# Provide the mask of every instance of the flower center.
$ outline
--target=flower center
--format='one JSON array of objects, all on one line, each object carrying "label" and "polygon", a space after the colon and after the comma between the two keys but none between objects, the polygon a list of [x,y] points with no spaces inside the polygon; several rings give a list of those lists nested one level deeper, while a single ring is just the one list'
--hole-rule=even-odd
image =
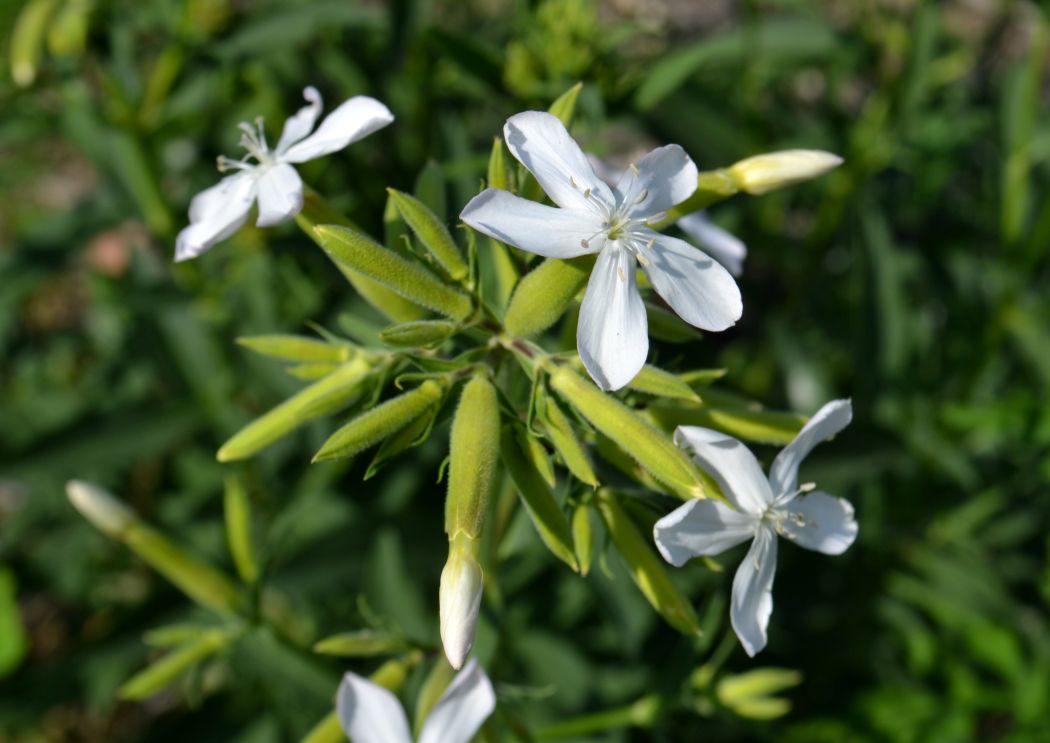
[{"label": "flower center", "polygon": [[[274,164],[275,160],[268,146],[263,127],[263,117],[257,117],[252,124],[241,122],[238,126],[242,133],[239,143],[241,147],[247,150],[247,155],[239,160],[234,160],[224,156],[219,156],[217,165],[220,172],[225,172],[229,170],[248,170],[260,166],[268,166]],[[251,158],[255,160],[257,164],[250,163]]]}]

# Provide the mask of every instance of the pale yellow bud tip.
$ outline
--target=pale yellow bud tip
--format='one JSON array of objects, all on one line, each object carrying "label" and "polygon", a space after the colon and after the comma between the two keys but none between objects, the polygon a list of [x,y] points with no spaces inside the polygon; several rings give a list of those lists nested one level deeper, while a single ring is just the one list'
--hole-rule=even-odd
[{"label": "pale yellow bud tip", "polygon": [[449,662],[454,669],[460,670],[474,644],[476,624],[482,595],[483,572],[475,559],[454,548],[442,572],[440,583],[439,601],[440,633],[444,650]]},{"label": "pale yellow bud tip", "polygon": [[111,536],[119,536],[134,520],[134,515],[128,508],[106,491],[87,482],[72,480],[67,483],[66,488],[67,496],[74,507],[98,529]]},{"label": "pale yellow bud tip", "polygon": [[729,167],[727,171],[739,190],[758,195],[789,185],[821,176],[843,163],[842,158],[832,153],[818,150],[788,150],[762,154],[742,160]]}]

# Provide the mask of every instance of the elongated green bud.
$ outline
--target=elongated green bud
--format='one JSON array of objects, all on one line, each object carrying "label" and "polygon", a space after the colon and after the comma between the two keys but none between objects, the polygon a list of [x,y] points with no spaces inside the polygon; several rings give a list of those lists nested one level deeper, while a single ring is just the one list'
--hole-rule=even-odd
[{"label": "elongated green bud", "polygon": [[687,400],[699,402],[700,398],[690,386],[676,375],[651,365],[645,365],[641,371],[628,383],[629,388],[655,396],[667,398]]},{"label": "elongated green bud", "polygon": [[453,280],[460,281],[467,276],[468,268],[459,249],[445,225],[425,204],[411,195],[391,189],[387,190],[402,217],[426,249]]},{"label": "elongated green bud", "polygon": [[575,297],[586,284],[594,261],[593,255],[569,260],[546,259],[519,282],[510,300],[504,322],[504,327],[510,335],[517,337],[529,337],[544,331],[555,323],[571,305]]},{"label": "elongated green bud", "polygon": [[477,375],[465,385],[452,425],[450,440],[449,484],[446,502],[445,529],[451,540],[461,533],[475,539],[480,535],[487,501],[494,485],[500,442],[499,405],[495,389],[486,377]]},{"label": "elongated green bud", "polygon": [[317,642],[312,648],[315,653],[348,657],[365,657],[402,652],[408,649],[405,641],[389,633],[377,630],[365,629],[331,636]]},{"label": "elongated green bud", "polygon": [[672,582],[661,560],[618,502],[613,494],[605,490],[599,490],[596,496],[596,504],[612,540],[628,567],[634,580],[647,600],[666,621],[681,632],[688,635],[700,635],[699,623],[692,606]]},{"label": "elongated green bud", "polygon": [[338,458],[350,457],[376,444],[405,427],[432,406],[438,404],[444,392],[443,386],[436,381],[427,379],[417,387],[387,401],[355,418],[331,435],[312,459],[316,462]]},{"label": "elongated green bud", "polygon": [[575,571],[579,570],[568,520],[541,473],[535,468],[514,435],[508,430],[503,433],[501,445],[501,459],[511,476],[532,521],[543,542],[553,554]]},{"label": "elongated green bud", "polygon": [[10,58],[10,67],[13,80],[20,87],[27,87],[35,80],[43,51],[44,41],[49,21],[56,7],[56,0],[30,0],[23,7],[15,22],[11,35]]},{"label": "elongated green bud", "polygon": [[670,439],[634,411],[612,396],[606,394],[565,366],[555,369],[550,378],[553,388],[599,431],[612,440],[623,450],[632,456],[641,466],[683,498],[704,497],[703,488],[697,470],[684,452],[676,447]]},{"label": "elongated green bud", "polygon": [[412,262],[385,248],[358,231],[338,225],[323,225],[314,228],[314,232],[322,246],[337,263],[350,268],[378,282],[403,297],[454,319],[463,320],[471,313],[472,305],[468,295],[443,283],[438,277],[420,265]]},{"label": "elongated green bud", "polygon": [[184,673],[230,644],[236,635],[224,630],[210,630],[170,652],[123,684],[118,691],[118,697],[130,700],[140,700],[156,694],[175,681]]},{"label": "elongated green bud", "polygon": [[440,578],[439,607],[440,633],[445,654],[451,666],[457,670],[461,668],[474,644],[477,620],[483,591],[483,572],[476,558],[480,541],[461,533],[450,541],[449,556]]},{"label": "elongated green bud", "polygon": [[758,195],[783,187],[821,176],[840,165],[844,160],[836,154],[818,150],[787,150],[758,155],[740,161],[725,169],[739,190]]},{"label": "elongated green bud", "polygon": [[360,386],[371,371],[371,364],[364,359],[359,357],[348,362],[317,382],[302,390],[243,428],[223,445],[216,454],[219,462],[227,462],[247,458],[314,418],[335,411],[343,406],[357,394]]},{"label": "elongated green bud", "polygon": [[432,346],[440,343],[449,337],[457,330],[458,326],[454,323],[442,320],[421,320],[393,325],[383,329],[379,333],[379,337],[383,342],[393,346],[410,348]]},{"label": "elongated green bud", "polygon": [[254,555],[251,533],[251,505],[242,478],[232,475],[227,477],[225,485],[224,505],[227,541],[228,547],[238,573],[243,581],[250,584],[258,579],[258,567]]},{"label": "elongated green bud", "polygon": [[[370,304],[391,320],[400,322],[419,319],[425,316],[426,312],[423,308],[394,292],[382,284],[364,275],[345,264],[336,262],[337,267],[357,292]],[[304,207],[296,218],[296,222],[305,233],[316,243],[324,248],[314,230],[320,224],[338,224],[350,227],[354,226],[342,214],[336,211],[318,194],[307,187],[304,194]],[[384,213],[384,224],[387,218]]]},{"label": "elongated green bud", "polygon": [[598,482],[588,457],[579,441],[567,416],[553,398],[545,396],[543,407],[543,417],[547,432],[550,436],[552,443],[573,475],[578,479],[592,487],[596,487]]},{"label": "elongated green bud", "polygon": [[187,553],[164,535],[140,521],[136,515],[108,492],[87,482],[72,480],[66,486],[68,498],[82,515],[109,537],[121,541],[138,556],[198,604],[222,613],[235,614],[243,608],[242,597],[233,582],[225,575]]},{"label": "elongated green bud", "polygon": [[591,516],[591,508],[589,504],[580,503],[576,505],[572,513],[571,525],[574,548],[581,575],[586,576],[589,572],[593,558],[594,548],[593,530]]},{"label": "elongated green bud", "polygon": [[348,360],[354,351],[350,347],[333,345],[319,339],[293,335],[274,334],[236,338],[237,343],[259,354],[288,361],[303,362],[331,362],[336,363]]}]

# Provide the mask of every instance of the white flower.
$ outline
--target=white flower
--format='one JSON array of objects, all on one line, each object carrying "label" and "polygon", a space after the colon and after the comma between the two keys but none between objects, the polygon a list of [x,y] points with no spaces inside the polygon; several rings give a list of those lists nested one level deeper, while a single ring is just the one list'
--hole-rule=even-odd
[{"label": "white flower", "polygon": [[[353,743],[412,743],[408,721],[396,696],[386,689],[356,674],[346,673],[339,688],[337,698],[337,712],[343,730]],[[418,743],[468,743],[495,708],[495,695],[490,680],[476,661],[472,660],[455,678],[433,708],[422,726]]]},{"label": "white flower", "polygon": [[[738,238],[714,223],[702,212],[695,212],[678,219],[675,223],[707,253],[729,271],[736,278],[742,274],[743,262],[746,257],[747,249],[743,242]],[[588,161],[597,176],[609,185],[614,185],[624,176],[624,171],[615,168],[593,154],[587,153]]]},{"label": "white flower", "polygon": [[443,647],[450,664],[457,670],[461,667],[474,644],[476,627],[483,590],[483,572],[473,556],[459,551],[452,551],[443,569],[440,580],[439,599],[440,631]]},{"label": "white flower", "polygon": [[546,257],[562,259],[588,254],[599,254],[580,309],[577,337],[579,354],[592,378],[602,389],[615,390],[627,384],[643,367],[648,349],[646,312],[636,281],[636,265],[640,263],[656,292],[688,323],[707,330],[723,330],[733,325],[742,313],[742,301],[735,281],[722,266],[683,240],[658,233],[646,225],[659,219],[666,210],[689,197],[697,188],[697,168],[682,148],[674,144],[655,149],[631,166],[612,190],[596,175],[583,152],[554,115],[526,111],[509,118],[503,131],[511,153],[531,172],[558,208],[523,199],[503,190],[486,189],[464,208],[460,218],[472,227],[496,239]]},{"label": "white flower", "polygon": [[305,162],[339,150],[392,122],[394,117],[384,104],[368,96],[355,96],[346,101],[329,114],[311,134],[322,107],[321,96],[315,88],[307,87],[303,92],[308,104],[286,121],[280,138],[273,151],[268,148],[260,117],[253,125],[245,122],[239,125],[243,133],[240,143],[249,152],[241,161],[220,157],[218,163],[219,171],[237,170],[216,185],[200,193],[192,200],[189,211],[190,224],[179,233],[176,242],[176,261],[182,261],[195,257],[231,235],[243,225],[253,204],[258,201],[259,209],[257,226],[273,226],[296,216],[303,207],[303,183],[292,164]]},{"label": "white flower", "polygon": [[654,534],[657,547],[667,561],[679,567],[694,556],[715,555],[752,538],[751,547],[736,573],[732,587],[731,624],[749,656],[753,656],[766,645],[768,621],[772,610],[772,594],[778,534],[810,550],[838,556],[854,542],[859,528],[850,503],[819,491],[796,497],[813,489],[813,484],[797,486],[799,464],[817,443],[838,433],[850,422],[852,414],[850,400],[829,401],[808,422],[793,441],[778,454],[766,479],[754,455],[738,441],[717,431],[698,427],[678,427],[675,436],[676,444],[690,450],[695,460],[715,479],[732,508],[719,501],[708,499],[690,501],[655,523]]}]

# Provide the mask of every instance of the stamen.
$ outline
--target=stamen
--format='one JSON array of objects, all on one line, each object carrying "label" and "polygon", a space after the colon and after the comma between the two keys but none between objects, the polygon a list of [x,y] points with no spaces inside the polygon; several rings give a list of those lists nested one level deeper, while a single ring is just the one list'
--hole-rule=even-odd
[{"label": "stamen", "polygon": [[647,257],[640,253],[636,253],[635,257],[638,261],[643,267],[648,267],[651,263]]},{"label": "stamen", "polygon": [[632,205],[637,205],[641,203],[647,199],[649,194],[649,189],[643,189],[643,191],[633,200]]},{"label": "stamen", "polygon": [[813,482],[809,482],[801,485],[798,489],[797,494],[802,494],[807,493],[812,491],[816,488],[816,484]]},{"label": "stamen", "polygon": [[652,238],[646,242],[645,246],[647,250],[652,250],[653,247],[655,243],[655,238]]},{"label": "stamen", "polygon": [[572,188],[579,190],[579,186],[572,175],[569,176],[569,181]]},{"label": "stamen", "polygon": [[636,177],[640,177],[640,172],[636,165],[632,162],[628,167],[628,168]]}]

